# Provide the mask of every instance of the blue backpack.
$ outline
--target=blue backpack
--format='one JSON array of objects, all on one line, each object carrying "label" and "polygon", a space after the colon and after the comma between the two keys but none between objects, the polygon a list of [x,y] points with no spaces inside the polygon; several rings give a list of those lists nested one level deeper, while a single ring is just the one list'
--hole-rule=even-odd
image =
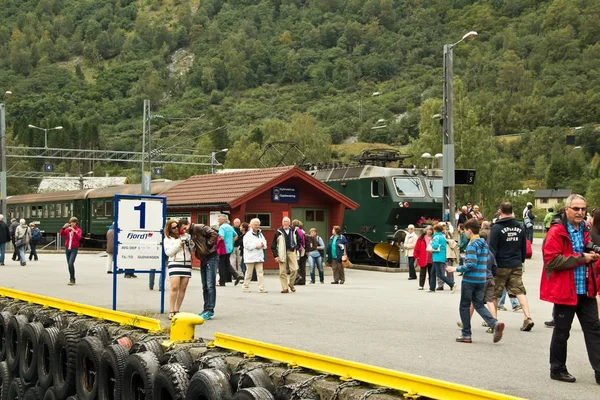
[{"label": "blue backpack", "polygon": [[41,239],[41,234],[39,229],[38,228],[34,228],[32,231],[31,241],[34,242],[39,242]]}]

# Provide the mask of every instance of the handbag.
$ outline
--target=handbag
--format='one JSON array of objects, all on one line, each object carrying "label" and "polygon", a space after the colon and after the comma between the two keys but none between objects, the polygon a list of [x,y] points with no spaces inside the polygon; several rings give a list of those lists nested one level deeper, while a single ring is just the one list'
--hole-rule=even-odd
[{"label": "handbag", "polygon": [[15,248],[18,248],[24,246],[26,243],[26,236],[24,235],[23,237],[16,239],[14,244]]},{"label": "handbag", "polygon": [[346,251],[344,251],[344,254],[341,259],[341,264],[343,268],[349,268],[353,266],[346,253]]},{"label": "handbag", "polygon": [[433,249],[431,245],[432,244],[428,244],[425,251],[430,252],[432,253],[437,252],[435,253],[440,252],[440,248],[438,246],[438,249]]}]

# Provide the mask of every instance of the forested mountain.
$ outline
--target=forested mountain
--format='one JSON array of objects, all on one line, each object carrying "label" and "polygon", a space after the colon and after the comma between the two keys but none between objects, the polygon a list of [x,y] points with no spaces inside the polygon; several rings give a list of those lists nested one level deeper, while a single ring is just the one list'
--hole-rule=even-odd
[{"label": "forested mountain", "polygon": [[[478,168],[478,185],[459,191],[459,196],[491,205],[503,195],[504,190],[530,185],[571,187],[584,193],[598,174],[599,160],[590,161],[598,149],[594,126],[600,119],[600,0],[100,0],[4,0],[0,13],[0,90],[14,93],[5,98],[10,143],[43,147],[43,133],[26,127],[30,124],[42,127],[64,126],[64,130],[48,132],[49,147],[141,150],[143,99],[150,99],[155,115],[152,124],[154,146],[173,152],[193,151],[200,155],[227,147],[227,167],[255,166],[263,144],[280,139],[297,140],[311,163],[336,158],[327,145],[357,135],[361,141],[410,146],[415,154],[441,151],[439,125],[431,117],[441,111],[442,44],[455,42],[470,30],[478,31],[478,38],[455,48],[455,75],[457,167]],[[59,164],[58,171],[125,173],[138,180],[137,166],[72,163]],[[201,170],[165,166],[165,178],[179,178]],[[566,148],[565,139],[570,127],[587,126],[574,132],[580,149]],[[39,170],[41,164],[22,161],[19,170]],[[26,190],[26,184],[10,181],[9,193]],[[511,143],[494,138],[506,134],[523,134]],[[382,118],[387,128],[370,129]],[[416,157],[414,163],[427,163]]]}]

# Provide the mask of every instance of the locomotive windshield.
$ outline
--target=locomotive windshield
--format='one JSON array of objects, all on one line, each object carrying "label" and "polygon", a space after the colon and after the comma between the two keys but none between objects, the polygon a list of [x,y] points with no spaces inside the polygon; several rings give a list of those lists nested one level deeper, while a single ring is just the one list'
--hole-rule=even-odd
[{"label": "locomotive windshield", "polygon": [[425,179],[426,184],[428,189],[428,191],[431,197],[441,198],[443,195],[443,181],[439,179],[436,180],[432,179]]},{"label": "locomotive windshield", "polygon": [[424,197],[424,193],[422,185],[420,179],[415,177],[416,178],[395,178],[393,179],[396,192],[398,196],[405,197]]}]

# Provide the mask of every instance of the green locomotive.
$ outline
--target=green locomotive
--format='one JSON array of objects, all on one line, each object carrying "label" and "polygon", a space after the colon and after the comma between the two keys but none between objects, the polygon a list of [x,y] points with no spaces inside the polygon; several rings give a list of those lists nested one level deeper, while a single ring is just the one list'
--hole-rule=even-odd
[{"label": "green locomotive", "polygon": [[[402,160],[408,157],[387,151],[366,151],[358,160],[358,165],[346,166],[342,165],[314,166],[307,168],[308,173],[360,204],[356,211],[346,210],[342,228],[350,243],[349,255],[353,261],[374,263],[388,261],[388,265],[396,265],[400,256],[398,244],[403,241],[407,226],[411,224],[418,226],[419,221],[425,219],[441,219],[443,207],[442,170],[402,166]],[[391,161],[399,161],[399,167],[385,167]]]},{"label": "green locomotive", "polygon": [[[131,184],[129,185],[120,185],[103,188],[41,193],[12,196],[7,197],[7,204],[8,218],[26,219],[27,222],[34,222],[40,229],[45,237],[55,236],[72,215],[77,217],[85,239],[83,245],[96,247],[104,243],[107,229],[114,220],[114,209],[113,200],[115,194],[141,194],[141,184]],[[179,181],[152,182],[152,194],[156,195],[176,185]]]}]

